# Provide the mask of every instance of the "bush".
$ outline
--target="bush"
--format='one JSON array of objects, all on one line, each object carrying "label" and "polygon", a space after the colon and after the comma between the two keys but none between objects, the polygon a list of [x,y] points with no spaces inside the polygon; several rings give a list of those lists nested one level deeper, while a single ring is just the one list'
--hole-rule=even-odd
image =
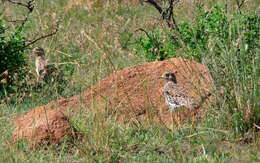
[{"label": "bush", "polygon": [[[4,96],[8,93],[14,92],[15,91],[13,87],[15,85],[15,81],[19,80],[23,77],[24,69],[23,69],[26,65],[25,57],[24,53],[27,48],[26,49],[25,43],[26,39],[22,36],[22,30],[17,30],[13,33],[10,33],[6,27],[5,28],[3,19],[0,19],[0,79],[3,81],[5,77],[6,78],[5,82],[0,82],[0,98]],[[8,72],[8,76],[4,76],[7,74]]]},{"label": "bush", "polygon": [[174,57],[177,57],[176,51],[179,47],[177,42],[177,44],[171,40],[170,34],[166,33],[166,37],[163,37],[164,35],[158,31],[153,31],[151,32],[147,32],[146,35],[148,37],[141,37],[136,40],[136,44],[138,45],[135,50],[137,54],[142,53],[145,60],[149,62],[152,61],[160,61]]},{"label": "bush", "polygon": [[[198,6],[196,12],[197,16],[194,22],[186,22],[179,24],[179,32],[163,31],[161,32],[157,30],[146,32],[146,36],[139,37],[135,42],[137,46],[135,50],[136,50],[137,54],[142,54],[147,61],[164,60],[169,58],[181,56],[182,57],[195,60],[199,62],[202,62],[204,58],[212,48],[212,40],[217,39],[223,43],[229,46],[233,46],[233,43],[239,39],[243,39],[243,43],[247,46],[247,51],[255,51],[257,47],[257,43],[259,34],[259,17],[256,13],[242,14],[234,14],[232,18],[229,20],[224,10],[218,6],[214,7],[211,11],[204,11],[203,6]],[[243,34],[243,37],[240,35]]]}]

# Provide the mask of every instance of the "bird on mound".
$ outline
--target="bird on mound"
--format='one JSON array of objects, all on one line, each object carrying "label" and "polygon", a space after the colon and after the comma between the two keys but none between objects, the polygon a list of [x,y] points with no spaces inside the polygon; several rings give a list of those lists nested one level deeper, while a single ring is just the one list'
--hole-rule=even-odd
[{"label": "bird on mound", "polygon": [[177,84],[176,76],[175,73],[177,72],[166,72],[159,78],[164,79],[168,82],[164,85],[163,91],[163,95],[165,99],[165,103],[169,106],[169,110],[172,111],[179,107],[185,107],[190,108],[192,107],[194,103],[194,99],[188,95],[187,89],[186,89],[178,85]]}]

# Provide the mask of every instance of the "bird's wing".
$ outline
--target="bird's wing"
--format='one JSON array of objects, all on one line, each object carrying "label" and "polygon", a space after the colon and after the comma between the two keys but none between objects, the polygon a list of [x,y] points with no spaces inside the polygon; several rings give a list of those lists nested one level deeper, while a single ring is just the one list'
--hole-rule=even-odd
[{"label": "bird's wing", "polygon": [[179,105],[191,105],[193,103],[193,99],[190,97],[186,88],[184,88],[172,83],[169,83],[166,85],[164,90],[167,95],[173,97]]},{"label": "bird's wing", "polygon": [[184,97],[188,97],[188,92],[186,88],[184,88],[172,83],[167,83],[165,86],[164,90],[168,92],[168,94],[174,97],[179,96]]}]

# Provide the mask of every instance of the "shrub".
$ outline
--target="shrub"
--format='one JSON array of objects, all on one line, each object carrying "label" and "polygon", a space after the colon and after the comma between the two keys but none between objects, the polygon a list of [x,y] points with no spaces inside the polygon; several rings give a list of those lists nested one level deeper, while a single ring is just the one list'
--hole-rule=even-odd
[{"label": "shrub", "polygon": [[[179,25],[179,30],[177,36],[176,33],[177,31],[172,32],[170,31],[161,31],[156,30],[147,32],[145,30],[146,36],[142,36],[136,39],[136,53],[139,54],[141,53],[146,60],[149,61],[162,60],[170,58],[179,56],[198,61],[202,62],[204,58],[212,48],[212,40],[217,39],[223,43],[229,46],[233,46],[233,43],[238,39],[242,39],[246,46],[248,51],[256,51],[259,32],[259,17],[256,13],[242,14],[234,14],[232,18],[229,20],[224,10],[218,6],[214,7],[211,11],[204,11],[203,6],[198,6],[196,12],[197,16],[194,22],[184,22]],[[240,37],[242,33],[243,34],[243,38]],[[176,53],[177,51],[183,53]]]},{"label": "shrub", "polygon": [[170,40],[170,37],[163,37],[162,33],[161,33],[158,31],[151,31],[153,32],[148,32],[146,33],[146,37],[141,37],[136,40],[136,44],[138,45],[135,50],[137,54],[140,53],[142,53],[146,61],[150,62],[151,61],[160,61],[174,57],[176,57],[176,51],[177,47],[173,44],[175,43]]},{"label": "shrub", "polygon": [[24,69],[23,69],[26,65],[25,57],[24,53],[27,48],[26,49],[25,43],[26,39],[22,36],[22,30],[17,30],[13,33],[10,33],[6,27],[5,28],[3,19],[0,19],[0,79],[7,78],[4,76],[8,71],[8,81],[7,79],[5,83],[0,83],[0,98],[7,94],[8,93],[13,92],[15,91],[13,87],[15,85],[15,81],[19,80],[23,77]]}]

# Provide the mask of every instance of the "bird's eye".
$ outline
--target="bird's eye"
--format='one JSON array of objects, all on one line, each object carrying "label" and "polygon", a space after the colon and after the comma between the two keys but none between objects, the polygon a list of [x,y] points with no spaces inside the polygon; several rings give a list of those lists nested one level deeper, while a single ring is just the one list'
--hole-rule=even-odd
[{"label": "bird's eye", "polygon": [[166,77],[170,77],[169,76],[168,72],[167,74],[165,74]]}]

